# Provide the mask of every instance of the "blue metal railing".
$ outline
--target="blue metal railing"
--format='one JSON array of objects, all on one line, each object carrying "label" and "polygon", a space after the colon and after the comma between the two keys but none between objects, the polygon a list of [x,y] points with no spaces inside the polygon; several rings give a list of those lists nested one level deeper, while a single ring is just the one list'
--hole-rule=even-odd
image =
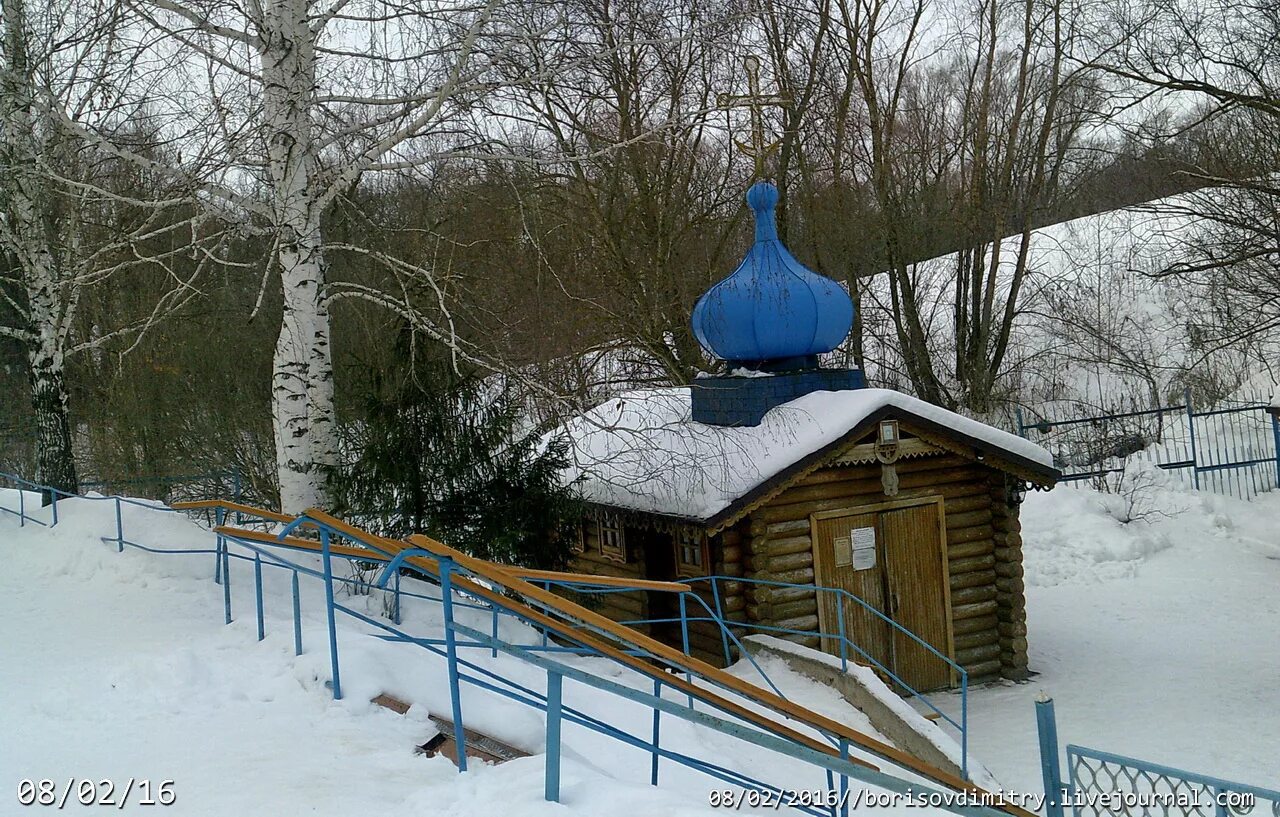
[{"label": "blue metal railing", "polygon": [[[299,523],[311,524],[318,534],[323,568],[319,570],[286,558],[274,550],[289,548],[284,542],[268,545],[219,533],[214,548],[165,549],[136,541],[126,536],[123,506],[132,505],[158,512],[178,512],[164,506],[115,496],[79,498],[114,503],[114,533],[100,538],[122,552],[126,546],[156,554],[215,555],[214,577],[223,587],[224,619],[232,622],[231,563],[252,563],[257,637],[263,639],[266,633],[263,591],[263,567],[289,571],[295,653],[303,653],[300,575],[324,581],[334,697],[342,697],[335,614],[342,613],[385,633],[379,638],[415,644],[444,657],[448,663],[460,768],[465,768],[465,735],[462,730],[460,684],[468,683],[546,712],[548,720],[547,797],[558,797],[560,721],[572,723],[648,751],[652,757],[651,782],[657,785],[659,760],[665,758],[731,784],[781,795],[784,789],[660,745],[660,715],[665,712],[800,760],[826,772],[830,784],[839,776],[839,790],[848,793],[848,777],[897,792],[928,789],[866,766],[851,757],[849,742],[837,734],[823,735],[837,746],[837,753],[821,752],[747,721],[737,713],[722,708],[719,715],[694,708],[695,689],[686,689],[688,705],[663,697],[663,687],[672,685],[654,678],[653,694],[611,681],[547,657],[551,653],[603,655],[580,641],[578,647],[563,644],[515,645],[499,638],[498,617],[506,616],[536,627],[540,625],[500,601],[477,599],[450,587],[452,576],[469,574],[452,560],[435,553],[432,557],[442,565],[441,575],[434,576],[439,596],[402,589],[399,570],[388,567],[397,556],[387,553],[379,560],[387,563],[377,584],[334,575],[332,556],[358,561],[370,560],[331,552],[331,542],[342,533],[303,518],[280,534],[281,538]],[[634,736],[564,704],[558,693],[565,678],[615,694],[653,710],[652,737]],[[529,688],[459,655],[460,649],[481,648],[496,656],[498,651],[547,670],[548,684],[545,694]],[[372,617],[337,601],[334,585],[385,589],[393,576],[394,625]],[[402,600],[412,598],[440,605],[445,619],[442,638],[420,638],[398,628]],[[71,495],[9,475],[0,476],[20,486],[48,492],[55,500],[45,520],[33,515],[19,489],[17,511],[0,504],[0,510],[18,516],[20,526],[28,521],[50,526],[58,524],[57,504]],[[457,610],[477,611],[493,618],[489,634],[457,620]],[[696,593],[686,593],[687,601],[704,608],[707,616],[684,616],[686,654],[689,621],[711,620],[726,624]],[[847,814],[848,799],[826,807],[800,807],[809,814]],[[984,806],[963,806],[952,809],[957,813],[988,816],[1004,813]],[[638,649],[627,652],[659,663],[664,659]],[[741,647],[736,635],[725,625],[725,640]],[[357,538],[359,545],[376,550],[376,544]]]},{"label": "blue metal railing", "polygon": [[1050,449],[1063,473],[1060,482],[1070,485],[1085,482],[1102,488],[1125,473],[1129,460],[1145,462],[1180,477],[1189,487],[1247,499],[1280,486],[1280,416],[1269,408],[1268,401],[1260,394],[1258,398],[1196,411],[1188,391],[1182,404],[1149,409],[1027,422],[1021,409],[1015,414],[1018,434]]},{"label": "blue metal railing", "polygon": [[[733,662],[732,647],[737,649],[738,655],[748,661],[776,694],[785,697],[742,643],[736,631],[751,632],[784,637],[819,638],[821,643],[832,643],[839,656],[842,670],[847,672],[850,660],[869,666],[904,690],[909,698],[920,702],[939,719],[957,730],[960,742],[962,775],[968,780],[968,672],[947,655],[864,600],[843,589],[719,575],[681,579],[682,584],[707,586],[716,609],[709,607],[703,594],[690,592],[680,594],[680,618],[635,619],[620,622],[629,626],[679,623],[686,654],[688,650],[690,624],[701,622],[714,624],[720,630],[725,666]],[[916,689],[881,661],[850,639],[845,631],[845,610],[850,607],[862,610],[890,626],[892,630],[913,641],[944,665],[958,682],[960,701],[959,719],[947,713],[921,691]],[[725,617],[721,603],[722,593],[720,584],[728,582],[788,589],[812,589],[817,596],[826,595],[836,600],[837,632],[801,630],[751,622],[734,621]],[[700,607],[705,614],[686,615],[690,603]]]},{"label": "blue metal railing", "polygon": [[1059,759],[1057,730],[1053,700],[1046,697],[1036,702],[1042,768],[1047,798],[1046,817],[1063,817],[1068,806],[1073,816],[1090,815],[1101,817],[1123,814],[1133,817],[1224,817],[1250,815],[1257,817],[1280,817],[1280,791],[1224,779],[1126,756],[1071,744],[1065,747],[1067,776],[1064,782]]},{"label": "blue metal railing", "polygon": [[[680,579],[681,584],[708,586],[714,608],[708,604],[704,594],[693,591],[677,593],[679,617],[657,617],[623,620],[618,623],[633,627],[679,623],[683,652],[690,655],[690,625],[701,623],[711,624],[719,630],[725,666],[732,664],[735,649],[738,657],[749,662],[757,674],[776,695],[786,699],[786,695],[768,675],[742,642],[738,632],[821,639],[833,643],[840,658],[841,670],[847,672],[850,659],[870,666],[905,691],[909,698],[920,702],[940,720],[954,728],[959,735],[961,775],[968,780],[968,673],[964,668],[933,646],[862,599],[844,589],[724,576],[709,576]],[[945,665],[958,681],[960,704],[959,718],[951,715],[848,637],[845,631],[844,611],[848,607],[861,608],[887,624],[895,631],[912,640]],[[721,604],[723,581],[791,589],[811,589],[817,594],[828,594],[836,599],[838,630],[833,633],[811,630],[801,630],[728,619],[724,616]],[[564,580],[541,580],[536,583],[548,588],[557,587],[588,595],[634,592],[635,588],[593,587],[578,581]]]}]

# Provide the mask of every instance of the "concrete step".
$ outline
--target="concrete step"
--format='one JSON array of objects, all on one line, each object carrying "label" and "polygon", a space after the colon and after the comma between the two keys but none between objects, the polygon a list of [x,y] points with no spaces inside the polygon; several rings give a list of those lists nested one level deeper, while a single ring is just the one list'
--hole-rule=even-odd
[{"label": "concrete step", "polygon": [[[839,658],[818,650],[766,635],[751,635],[743,639],[744,647],[753,655],[768,655],[781,659],[794,671],[835,690],[849,703],[867,716],[873,727],[893,745],[925,762],[961,777],[960,746],[939,724],[917,711],[879,678],[872,668],[850,662],[847,670],[842,670]],[[984,776],[989,779],[991,775],[970,756],[969,763],[970,778],[981,785]]]}]

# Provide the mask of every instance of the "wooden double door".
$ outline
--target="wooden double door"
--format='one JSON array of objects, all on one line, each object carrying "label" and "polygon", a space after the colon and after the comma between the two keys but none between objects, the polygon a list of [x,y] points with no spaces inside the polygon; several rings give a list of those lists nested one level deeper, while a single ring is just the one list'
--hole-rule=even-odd
[{"label": "wooden double door", "polygon": [[[865,602],[866,607],[847,597],[838,603],[835,593],[818,591],[819,621],[823,633],[840,633],[840,618],[843,614],[845,637],[918,692],[955,684],[948,664],[884,619],[889,619],[922,639],[944,655],[953,656],[943,502],[941,497],[904,500],[812,515],[811,530],[814,552],[815,583],[821,587],[842,589]],[[824,639],[825,650],[838,654],[841,646],[837,638]],[[869,663],[847,646],[849,660]]]}]

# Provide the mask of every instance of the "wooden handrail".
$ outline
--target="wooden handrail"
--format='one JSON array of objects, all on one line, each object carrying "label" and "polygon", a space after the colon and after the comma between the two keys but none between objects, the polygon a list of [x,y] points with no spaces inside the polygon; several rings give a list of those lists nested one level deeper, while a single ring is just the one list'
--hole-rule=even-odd
[{"label": "wooden handrail", "polygon": [[690,586],[682,583],[595,575],[560,571],[528,569],[495,565],[510,575],[521,579],[538,581],[547,580],[578,584],[608,587],[626,587],[642,590],[651,590],[681,593],[693,591]]},{"label": "wooden handrail", "polygon": [[[213,528],[213,532],[226,536],[253,541],[258,543],[279,546],[316,553],[322,553],[322,546],[319,541],[294,537],[286,537],[282,540],[275,534],[223,525]],[[330,544],[330,552],[337,555],[372,561],[386,562],[391,560],[386,555],[367,549],[336,544]]]},{"label": "wooden handrail", "polygon": [[259,517],[276,522],[287,523],[294,521],[296,517],[271,510],[256,507],[240,503],[222,500],[198,500],[194,501],[180,501],[171,503],[169,507],[178,510],[193,510],[213,508],[221,508],[228,511]]},{"label": "wooden handrail", "polygon": [[[561,614],[606,632],[623,642],[654,655],[810,726],[844,738],[854,745],[955,790],[990,795],[984,789],[870,736],[790,702],[778,695],[750,684],[720,669],[536,586],[506,572],[488,569],[491,564],[459,552],[423,535],[413,535],[407,539],[413,545],[429,550],[442,549],[463,567],[475,574],[500,584]],[[520,613],[619,662],[756,724],[777,732],[825,754],[838,757],[839,753],[831,746],[806,736],[680,677],[669,674],[648,662],[617,649],[590,633],[566,626],[524,604]],[[510,600],[460,576],[456,582],[469,593],[480,595],[494,603],[510,605]],[[1036,817],[1034,813],[998,800],[1001,809],[1021,817]]]},{"label": "wooden handrail", "polygon": [[[1034,813],[1008,802],[974,784],[873,737],[790,702],[775,693],[750,684],[722,670],[528,582],[503,567],[465,554],[423,534],[409,535],[407,544],[451,559],[471,573],[502,586],[561,615],[604,632],[626,644],[657,657],[814,728],[840,737],[852,744],[951,789],[994,798],[993,807],[1019,817],[1038,817]],[[636,656],[632,656],[594,635],[459,575],[452,581],[467,593],[506,608],[565,637],[597,651],[619,663],[751,722],[829,756],[840,757],[840,753],[833,747],[756,712]],[[314,507],[303,514],[356,540],[394,555],[407,547],[405,542],[372,535]],[[404,561],[438,574],[439,561],[413,555]],[[851,762],[870,765],[850,757]]]}]

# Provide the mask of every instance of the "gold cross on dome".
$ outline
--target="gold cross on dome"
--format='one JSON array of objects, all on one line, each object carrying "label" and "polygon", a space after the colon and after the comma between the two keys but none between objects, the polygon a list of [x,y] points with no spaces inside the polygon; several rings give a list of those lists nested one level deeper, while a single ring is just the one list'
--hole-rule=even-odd
[{"label": "gold cross on dome", "polygon": [[743,60],[743,65],[747,74],[748,93],[744,95],[722,93],[717,96],[718,105],[723,108],[744,107],[751,109],[751,143],[747,144],[735,138],[734,142],[744,154],[754,159],[756,177],[764,177],[766,159],[781,145],[781,139],[766,143],[763,112],[765,106],[788,107],[792,101],[791,97],[784,93],[761,94],[759,77],[761,66],[761,60],[754,55],[747,55]]}]

